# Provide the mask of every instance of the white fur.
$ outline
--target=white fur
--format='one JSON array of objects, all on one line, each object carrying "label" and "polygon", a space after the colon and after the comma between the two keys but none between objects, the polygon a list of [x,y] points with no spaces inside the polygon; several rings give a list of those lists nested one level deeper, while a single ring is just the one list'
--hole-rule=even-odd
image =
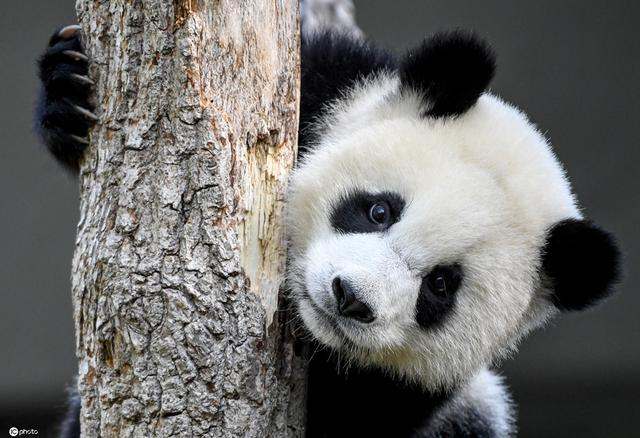
[{"label": "white fur", "polygon": [[[350,358],[365,364],[374,363],[431,388],[445,388],[470,379],[482,369],[511,351],[522,336],[545,320],[554,311],[545,298],[538,272],[546,229],[559,220],[580,215],[564,172],[546,141],[521,112],[491,94],[484,94],[473,108],[460,117],[437,120],[421,118],[419,97],[400,93],[398,78],[384,75],[356,87],[320,124],[324,130],[320,140],[296,171],[291,181],[288,205],[288,231],[290,239],[290,283],[304,323],[320,341],[346,352]],[[371,192],[389,191],[398,193],[408,201],[401,219],[385,233],[339,234],[331,228],[329,214],[340,196],[356,187]],[[422,277],[435,265],[455,262],[462,264],[465,278],[457,294],[457,303],[446,324],[439,329],[427,331],[417,326],[413,313]],[[330,283],[337,274],[357,283],[377,318],[373,324],[366,325],[337,318]]]},{"label": "white fur", "polygon": [[513,429],[514,421],[514,411],[510,397],[507,390],[504,385],[503,378],[486,369],[482,369],[471,381],[459,397],[464,403],[469,404],[479,411],[485,419],[491,422],[491,430],[494,432],[496,437],[507,437]]}]

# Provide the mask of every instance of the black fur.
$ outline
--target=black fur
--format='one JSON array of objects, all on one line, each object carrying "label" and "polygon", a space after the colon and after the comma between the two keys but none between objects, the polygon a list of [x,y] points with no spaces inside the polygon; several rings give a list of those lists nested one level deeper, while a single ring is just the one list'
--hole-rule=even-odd
[{"label": "black fur", "polygon": [[431,117],[459,116],[474,105],[492,80],[495,70],[495,56],[487,43],[470,33],[455,31],[453,32],[439,33],[426,40],[418,48],[409,51],[401,63],[400,70],[401,83],[404,88],[418,91],[422,94],[425,107],[425,115]]},{"label": "black fur", "polygon": [[594,304],[609,295],[613,290],[613,286],[621,277],[621,255],[615,240],[612,235],[588,221],[575,219],[567,219],[556,224],[549,230],[543,253],[542,271],[551,281],[553,290],[552,301],[561,310],[567,311],[574,310],[581,310]]},{"label": "black fur", "polygon": [[68,51],[83,52],[79,31],[61,36],[57,30],[51,38],[47,49],[38,62],[39,74],[41,81],[41,87],[35,113],[35,129],[45,144],[58,161],[69,168],[75,170],[86,146],[79,138],[86,138],[89,129],[95,121],[75,109],[73,104],[93,112],[93,107],[89,102],[92,90],[91,84],[84,82],[73,76],[75,74],[86,77],[88,73],[88,65],[87,60],[83,58],[79,59],[69,55]]},{"label": "black fur", "polygon": [[[423,278],[416,304],[416,321],[422,328],[427,329],[435,327],[443,323],[454,307],[457,295],[456,292],[462,280],[462,269],[458,264],[446,266],[436,266],[428,275]],[[439,293],[433,286],[433,278],[442,274],[446,281],[446,293]]]},{"label": "black fur", "polygon": [[471,406],[464,410],[456,409],[449,415],[445,415],[445,418],[441,421],[434,422],[433,426],[429,427],[428,432],[422,435],[418,435],[418,437],[457,438],[499,438],[496,432],[493,428],[489,420],[478,411]]},{"label": "black fur", "polygon": [[[493,437],[488,421],[482,417],[470,406],[464,409],[452,409],[447,413],[447,403],[451,398],[451,394],[443,393],[439,394],[426,391],[417,386],[393,378],[378,369],[347,368],[339,359],[339,355],[313,345],[308,348],[314,352],[309,364],[307,388],[307,419],[306,434],[307,438],[366,437],[421,437],[425,438],[448,437]],[[444,421],[432,422],[437,413],[444,414]]]},{"label": "black fur", "polygon": [[[348,194],[338,201],[338,204],[334,206],[330,217],[331,224],[336,231],[347,233],[367,233],[384,231],[399,220],[405,205],[404,199],[398,194],[389,192],[375,193],[370,193],[362,191],[353,191]],[[383,223],[373,223],[368,217],[370,208],[377,203],[384,203],[389,206],[390,212],[389,219]]]},{"label": "black fur", "polygon": [[299,154],[304,154],[317,133],[311,127],[324,108],[336,100],[359,80],[378,74],[384,71],[393,71],[397,68],[394,56],[389,52],[377,47],[365,40],[346,34],[325,31],[320,33],[309,35],[303,32],[301,43],[301,96],[299,130]]}]

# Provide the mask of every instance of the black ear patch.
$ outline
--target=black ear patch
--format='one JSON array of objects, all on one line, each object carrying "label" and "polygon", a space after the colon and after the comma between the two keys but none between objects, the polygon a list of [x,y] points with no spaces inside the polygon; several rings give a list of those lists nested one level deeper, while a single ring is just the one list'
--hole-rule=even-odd
[{"label": "black ear patch", "polygon": [[613,290],[613,286],[621,277],[621,255],[613,236],[607,232],[587,221],[574,219],[568,219],[557,223],[549,230],[545,247],[543,251],[542,267],[545,274],[552,282],[553,291],[552,302],[562,311],[581,310],[608,296]]},{"label": "black ear patch", "polygon": [[461,115],[474,105],[482,93],[486,90],[494,75],[495,69],[495,56],[489,45],[483,40],[471,33],[460,31],[438,33],[424,41],[421,46],[408,52],[400,66],[400,76],[402,87],[421,92],[426,109],[424,115],[432,117],[441,117]]}]

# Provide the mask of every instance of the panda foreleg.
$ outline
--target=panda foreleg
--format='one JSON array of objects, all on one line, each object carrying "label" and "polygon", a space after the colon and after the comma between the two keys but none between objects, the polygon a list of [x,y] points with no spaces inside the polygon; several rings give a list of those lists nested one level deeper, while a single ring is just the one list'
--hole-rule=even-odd
[{"label": "panda foreleg", "polygon": [[41,86],[36,107],[34,124],[36,130],[49,150],[60,163],[72,170],[77,170],[79,161],[88,143],[88,130],[98,120],[93,111],[93,105],[89,102],[93,91],[93,82],[88,76],[88,58],[84,52],[80,37],[80,26],[72,25],[62,28],[54,33],[50,39],[48,47],[38,61],[38,67]]},{"label": "panda foreleg", "polygon": [[514,435],[513,405],[501,378],[485,368],[478,373],[460,393],[443,406],[435,416],[422,434],[418,434],[416,438],[506,438]]}]

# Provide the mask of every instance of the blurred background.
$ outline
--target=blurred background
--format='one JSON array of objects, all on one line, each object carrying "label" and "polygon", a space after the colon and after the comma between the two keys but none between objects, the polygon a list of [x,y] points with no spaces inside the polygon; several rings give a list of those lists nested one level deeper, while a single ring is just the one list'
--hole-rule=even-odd
[{"label": "blurred background", "polygon": [[[626,276],[618,294],[601,306],[585,313],[565,315],[526,340],[517,356],[503,364],[502,370],[518,405],[519,437],[639,437],[637,423],[640,413],[640,303],[638,263],[640,244],[640,201],[637,179],[640,174],[640,88],[637,81],[640,74],[640,3],[627,1],[570,1],[540,0],[527,2],[460,0],[356,0],[357,19],[366,34],[390,47],[401,49],[417,43],[424,35],[440,29],[456,27],[473,28],[492,42],[498,54],[499,67],[492,91],[523,108],[551,140],[572,181],[586,215],[618,235],[626,254]],[[37,88],[35,60],[55,28],[76,22],[73,0],[33,0],[0,3],[0,104],[0,399],[0,437],[12,426],[39,429],[39,436],[52,436],[65,404],[65,393],[76,371],[70,296],[70,267],[78,209],[76,180],[58,167],[39,145],[31,130],[32,108]]]}]

